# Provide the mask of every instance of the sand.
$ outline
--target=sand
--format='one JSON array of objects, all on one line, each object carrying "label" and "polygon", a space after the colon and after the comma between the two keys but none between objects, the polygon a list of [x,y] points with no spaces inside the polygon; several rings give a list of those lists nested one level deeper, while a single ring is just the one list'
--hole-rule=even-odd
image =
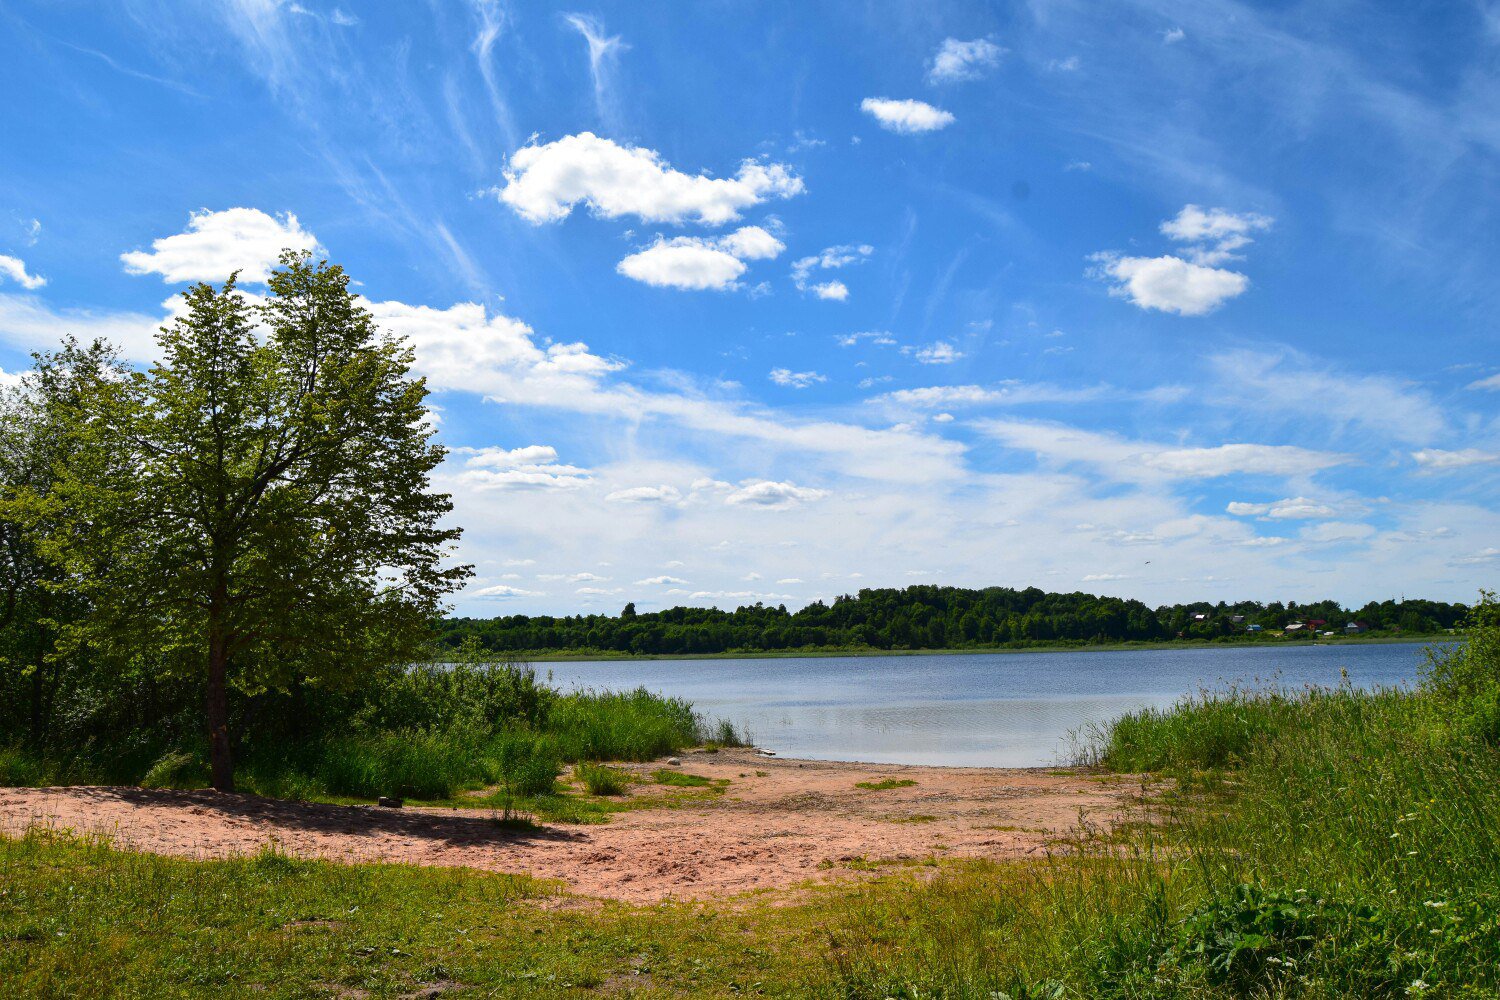
[{"label": "sand", "polygon": [[[270,843],[292,856],[471,868],[560,880],[571,893],[644,904],[670,899],[703,900],[843,878],[868,877],[868,864],[943,858],[1009,859],[1034,854],[1083,821],[1106,829],[1137,804],[1142,788],[1133,781],[1084,771],[891,766],[767,758],[747,749],[682,755],[679,771],[729,781],[722,796],[696,796],[666,808],[640,808],[613,814],[605,825],[547,824],[527,831],[498,826],[488,811],[323,805],[207,791],[160,791],[126,787],[0,788],[0,832],[15,835],[34,825],[108,837],[119,847],[194,858],[214,858],[254,853]],[[631,786],[631,797],[681,796],[681,791],[646,783]],[[881,790],[860,789],[858,782],[910,780],[915,785]],[[644,774],[665,764],[627,766]]]}]

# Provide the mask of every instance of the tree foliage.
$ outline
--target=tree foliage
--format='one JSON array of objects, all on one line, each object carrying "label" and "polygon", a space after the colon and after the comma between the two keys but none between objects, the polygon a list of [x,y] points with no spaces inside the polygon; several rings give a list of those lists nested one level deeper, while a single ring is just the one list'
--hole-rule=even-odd
[{"label": "tree foliage", "polygon": [[1386,632],[1429,634],[1454,627],[1465,615],[1464,605],[1416,600],[1368,604],[1352,611],[1330,600],[1308,604],[1199,602],[1151,608],[1141,601],[1079,593],[1063,594],[1005,588],[969,589],[923,585],[900,589],[864,589],[828,603],[817,601],[793,613],[783,606],[750,605],[732,611],[684,607],[640,613],[630,604],[623,615],[527,616],[448,620],[442,624],[443,641],[450,646],[476,639],[487,651],[510,653],[568,650],[642,654],[704,654],[805,649],[895,649],[985,648],[1061,643],[1234,639],[1246,636],[1247,624],[1274,630],[1294,621],[1322,619],[1335,630],[1354,620]]},{"label": "tree foliage", "polygon": [[232,785],[231,698],[309,680],[331,687],[351,683],[374,668],[418,655],[443,599],[469,572],[443,560],[460,532],[441,523],[452,507],[447,496],[429,491],[429,474],[443,460],[424,407],[425,384],[409,376],[411,348],[379,330],[352,293],[343,269],[288,252],[269,279],[269,296],[255,303],[230,280],[219,289],[202,283],[184,292],[184,311],[157,337],[162,360],[144,372],[123,367],[106,348],[69,345],[39,360],[28,389],[67,454],[52,463],[44,485],[16,485],[16,523],[57,575],[41,589],[71,596],[85,611],[69,624],[56,657],[98,656],[123,673],[144,672],[155,682],[202,682],[215,787]]}]

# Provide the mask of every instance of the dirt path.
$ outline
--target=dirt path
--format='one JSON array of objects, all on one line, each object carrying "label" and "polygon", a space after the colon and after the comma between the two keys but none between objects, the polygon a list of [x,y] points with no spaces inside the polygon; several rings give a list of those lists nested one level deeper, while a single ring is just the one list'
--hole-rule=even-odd
[{"label": "dirt path", "polygon": [[[0,832],[15,834],[35,825],[110,835],[119,846],[189,857],[217,857],[255,852],[270,841],[296,856],[477,868],[561,879],[576,893],[644,903],[670,898],[703,899],[851,875],[863,862],[951,857],[1012,858],[1036,851],[1052,836],[1075,827],[1081,815],[1101,827],[1120,817],[1140,790],[1130,782],[1046,769],[929,768],[785,760],[739,750],[684,755],[681,771],[730,782],[723,795],[617,813],[603,825],[549,825],[525,832],[496,826],[485,811],[382,809],[288,802],[251,796],[109,787],[0,789]],[[874,791],[855,786],[890,779],[916,784]],[[660,785],[634,785],[632,797],[667,795]],[[642,773],[662,765],[634,765]]]}]

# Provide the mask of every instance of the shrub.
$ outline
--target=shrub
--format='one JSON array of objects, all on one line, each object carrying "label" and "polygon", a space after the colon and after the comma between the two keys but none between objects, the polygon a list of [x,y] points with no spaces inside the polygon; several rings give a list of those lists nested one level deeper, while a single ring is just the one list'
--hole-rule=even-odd
[{"label": "shrub", "polygon": [[560,767],[559,753],[556,743],[549,737],[522,730],[514,730],[501,733],[491,746],[492,776],[501,783],[509,795],[520,797],[532,797],[553,792]]},{"label": "shrub", "polygon": [[622,770],[594,763],[581,762],[575,766],[575,775],[585,786],[590,794],[601,796],[616,796],[624,793],[629,783],[629,775]]},{"label": "shrub", "polygon": [[140,784],[143,788],[162,789],[185,789],[200,788],[209,784],[209,768],[201,753],[187,750],[169,750],[158,759],[141,779]]},{"label": "shrub", "polygon": [[329,793],[369,798],[385,795],[404,798],[429,799],[446,798],[482,777],[476,739],[461,730],[438,733],[406,730],[353,735],[325,742],[312,775]]},{"label": "shrub", "polygon": [[40,762],[19,748],[0,748],[0,786],[13,787],[35,786],[43,783],[44,768]]}]

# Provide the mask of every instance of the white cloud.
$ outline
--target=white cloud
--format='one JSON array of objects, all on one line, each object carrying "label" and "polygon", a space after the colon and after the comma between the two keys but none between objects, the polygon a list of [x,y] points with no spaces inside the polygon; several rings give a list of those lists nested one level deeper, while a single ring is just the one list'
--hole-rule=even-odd
[{"label": "white cloud", "polygon": [[896,340],[888,331],[870,331],[839,335],[835,338],[840,347],[854,347],[862,340],[867,340],[878,346],[893,346],[897,344]]},{"label": "white cloud", "polygon": [[470,598],[495,599],[502,599],[544,596],[542,592],[523,589],[508,585],[496,585],[466,592],[464,596]]},{"label": "white cloud", "polygon": [[607,582],[612,578],[600,576],[586,571],[569,574],[563,573],[539,574],[537,578],[544,581],[559,581],[571,583],[600,582]]},{"label": "white cloud", "polygon": [[792,577],[775,580],[777,585],[795,585],[804,583],[803,579]]},{"label": "white cloud", "polygon": [[678,237],[669,239],[659,236],[652,245],[621,260],[617,266],[619,273],[653,286],[693,290],[725,290],[738,287],[738,280],[747,269],[744,260],[769,259],[779,255],[786,247],[781,241],[760,226],[746,226],[720,238]]},{"label": "white cloud", "polygon": [[748,269],[743,262],[731,254],[712,246],[710,242],[688,237],[680,237],[672,240],[659,239],[656,243],[621,260],[617,266],[618,272],[637,281],[657,287],[667,287],[688,290],[726,290],[736,287],[739,278]]},{"label": "white cloud", "polygon": [[922,387],[897,390],[873,398],[870,402],[887,403],[924,409],[955,406],[996,404],[1009,405],[1036,403],[1067,403],[1092,401],[1114,393],[1106,385],[1072,389],[1042,383],[1030,384],[1011,382],[992,388],[972,384]]},{"label": "white cloud", "polygon": [[1368,524],[1341,522],[1328,522],[1305,527],[1299,533],[1299,539],[1306,542],[1331,544],[1340,542],[1359,541],[1367,539],[1376,533],[1374,528]]},{"label": "white cloud", "polygon": [[192,213],[186,231],[154,240],[150,251],[132,251],[120,255],[126,271],[133,274],[159,274],[168,283],[198,281],[222,282],[238,270],[241,283],[264,283],[283,249],[322,252],[316,238],[302,227],[295,215],[287,213],[275,217],[254,208],[232,208],[220,211],[202,210]]},{"label": "white cloud", "polygon": [[929,82],[934,84],[977,79],[998,64],[1005,50],[991,41],[983,38],[964,41],[950,37],[944,40],[932,61],[928,75]]},{"label": "white cloud", "polygon": [[928,345],[917,348],[911,347],[903,348],[902,353],[912,356],[920,363],[929,365],[950,364],[964,357],[963,353],[957,350],[954,345],[948,342],[939,341]]},{"label": "white cloud", "polygon": [[1446,471],[1478,465],[1500,462],[1500,453],[1470,448],[1451,451],[1435,449],[1426,449],[1413,452],[1411,457],[1425,469],[1433,471]]},{"label": "white cloud", "polygon": [[1472,382],[1466,388],[1473,390],[1483,390],[1500,391],[1500,373]]},{"label": "white cloud", "polygon": [[575,594],[586,596],[613,596],[623,593],[623,588],[609,588],[581,587],[575,589]]},{"label": "white cloud", "polygon": [[1185,245],[1180,256],[1126,256],[1106,250],[1089,258],[1097,264],[1096,276],[1115,282],[1109,293],[1126,298],[1139,307],[1190,316],[1204,315],[1249,289],[1249,279],[1243,274],[1217,265],[1242,258],[1236,252],[1253,241],[1250,234],[1270,228],[1273,219],[1254,213],[1234,213],[1218,208],[1205,210],[1191,203],[1158,227],[1164,236]]},{"label": "white cloud", "polygon": [[864,244],[860,245],[840,245],[826,248],[819,253],[801,258],[793,262],[791,270],[794,284],[798,290],[811,293],[820,299],[842,301],[848,298],[849,290],[843,282],[835,280],[818,283],[812,282],[811,275],[814,269],[838,269],[864,262],[874,251],[873,245]]},{"label": "white cloud", "polygon": [[861,103],[861,109],[876,119],[880,126],[895,133],[909,135],[926,133],[941,129],[951,124],[956,120],[953,114],[922,101],[910,99],[900,100],[881,98],[866,98]]},{"label": "white cloud", "polygon": [[1179,27],[1174,27],[1163,31],[1163,44],[1170,45],[1175,44],[1183,40],[1186,36],[1185,30]]},{"label": "white cloud", "polygon": [[1099,273],[1116,282],[1109,294],[1126,298],[1139,307],[1190,316],[1206,315],[1226,301],[1243,293],[1250,286],[1246,275],[1224,269],[1195,264],[1174,256],[1134,257],[1103,253],[1093,257],[1099,264]]},{"label": "white cloud", "polygon": [[719,248],[742,260],[752,260],[773,259],[785,250],[785,244],[770,232],[760,226],[745,226],[720,238],[716,243]]},{"label": "white cloud", "polygon": [[747,481],[724,499],[727,504],[735,506],[747,506],[765,509],[785,509],[799,504],[818,500],[828,496],[828,491],[797,486],[789,482],[765,481]]},{"label": "white cloud", "polygon": [[576,205],[584,204],[597,216],[608,218],[633,215],[647,222],[681,223],[688,220],[714,226],[739,219],[741,211],[772,198],[788,198],[804,192],[803,181],[782,164],[745,159],[734,178],[715,178],[676,171],[654,150],[621,145],[587,132],[539,145],[527,145],[513,154],[505,171],[506,185],[497,191],[498,197],[524,218],[536,224],[564,220]]},{"label": "white cloud", "polygon": [[1266,503],[1230,502],[1226,508],[1227,513],[1237,516],[1255,516],[1273,519],[1304,519],[1332,517],[1335,513],[1334,509],[1327,505],[1305,497],[1294,497]]},{"label": "white cloud", "polygon": [[596,107],[602,117],[610,118],[613,112],[612,97],[610,92],[612,71],[620,53],[629,48],[619,37],[606,35],[603,23],[593,16],[576,13],[564,14],[564,21],[582,36],[586,43],[591,77],[594,88]]},{"label": "white cloud", "polygon": [[453,448],[451,454],[465,456],[463,470],[457,474],[457,480],[477,490],[572,490],[581,488],[590,482],[589,470],[558,463],[556,450],[549,446],[527,446],[513,449],[495,448]]},{"label": "white cloud", "polygon": [[658,486],[642,486],[617,490],[606,495],[604,499],[609,502],[626,503],[650,503],[675,504],[683,498],[681,492],[673,486],[663,484]]},{"label": "white cloud", "polygon": [[1082,576],[1082,582],[1103,582],[1124,580],[1130,577],[1121,574],[1109,573],[1093,573]]},{"label": "white cloud", "polygon": [[770,371],[769,379],[778,385],[798,389],[805,389],[816,383],[822,383],[827,381],[827,377],[814,371],[794,372],[786,368],[777,368]]},{"label": "white cloud", "polygon": [[634,585],[643,586],[670,585],[685,585],[689,582],[683,579],[667,575],[662,575],[634,581]]},{"label": "white cloud", "polygon": [[1118,480],[1181,479],[1213,478],[1235,474],[1267,475],[1287,477],[1304,476],[1352,461],[1348,455],[1309,450],[1300,447],[1237,443],[1201,448],[1178,448],[1124,439],[1116,436],[1052,423],[999,420],[976,421],[976,427],[1013,449],[1035,453],[1040,458],[1059,463],[1077,462],[1096,466]]},{"label": "white cloud", "polygon": [[1459,566],[1470,565],[1487,565],[1493,563],[1500,563],[1500,548],[1492,547],[1487,547],[1469,556],[1457,557],[1451,560],[1451,564]]},{"label": "white cloud", "polygon": [[1046,65],[1049,71],[1062,72],[1075,72],[1081,67],[1081,59],[1076,55],[1072,55],[1061,59],[1050,59]]},{"label": "white cloud", "polygon": [[[136,361],[151,361],[157,357],[155,340],[158,330],[167,320],[166,316],[133,312],[99,311],[80,309],[55,310],[32,295],[0,293],[0,338],[20,348],[51,350],[70,334],[85,343],[98,339],[103,339],[121,348],[126,358]],[[163,305],[166,312],[174,303],[168,303]]]},{"label": "white cloud", "polygon": [[27,290],[35,290],[43,287],[47,283],[45,278],[37,275],[32,275],[27,272],[25,263],[17,257],[0,254],[0,277],[7,278]]},{"label": "white cloud", "polygon": [[1205,210],[1196,205],[1188,204],[1173,219],[1164,221],[1159,228],[1162,233],[1177,242],[1188,244],[1185,252],[1193,263],[1210,266],[1241,258],[1234,253],[1253,241],[1252,233],[1269,229],[1274,220],[1269,217],[1254,213],[1235,213],[1219,208]]},{"label": "white cloud", "polygon": [[1410,443],[1425,443],[1447,434],[1448,418],[1426,393],[1392,377],[1360,374],[1342,366],[1334,367],[1290,349],[1274,350],[1235,350],[1214,355],[1209,361],[1219,377],[1219,386],[1208,398],[1216,404],[1232,403],[1258,414],[1292,413],[1316,420],[1322,427],[1337,430],[1356,424],[1386,437]]}]

